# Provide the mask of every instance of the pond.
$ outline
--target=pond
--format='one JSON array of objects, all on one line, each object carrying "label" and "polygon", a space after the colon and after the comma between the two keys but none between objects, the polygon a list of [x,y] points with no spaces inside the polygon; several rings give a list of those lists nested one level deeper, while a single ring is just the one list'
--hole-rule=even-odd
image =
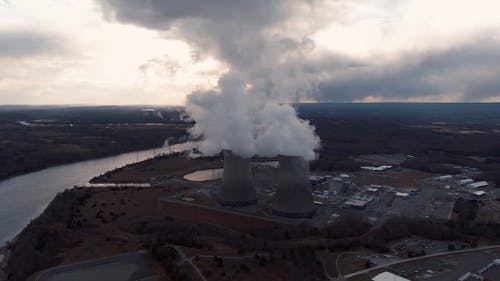
[{"label": "pond", "polygon": [[[184,179],[195,182],[208,181],[216,180],[222,178],[223,174],[223,169],[221,168],[217,168],[219,169],[212,169],[198,170],[188,174],[184,175]],[[252,166],[254,167],[259,166],[268,166],[275,167],[275,168],[279,166],[279,162],[277,161],[267,161],[265,162],[252,162]]]}]

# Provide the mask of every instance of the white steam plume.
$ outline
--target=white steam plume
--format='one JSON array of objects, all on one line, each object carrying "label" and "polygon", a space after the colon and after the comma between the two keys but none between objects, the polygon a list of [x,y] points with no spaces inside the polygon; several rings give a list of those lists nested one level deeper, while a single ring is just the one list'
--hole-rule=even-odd
[{"label": "white steam plume", "polygon": [[272,100],[264,99],[262,95],[252,94],[245,90],[245,83],[237,73],[228,73],[219,80],[219,88],[213,91],[203,92],[195,92],[188,96],[186,104],[186,110],[189,115],[196,123],[189,133],[195,137],[204,137],[199,149],[202,153],[208,155],[213,155],[224,149],[228,149],[243,157],[250,157],[255,155],[271,157],[278,154],[300,156],[308,160],[313,160],[315,155],[314,150],[319,147],[320,139],[315,135],[314,128],[306,121],[299,119],[295,111],[290,105],[278,103]]},{"label": "white steam plume", "polygon": [[194,127],[189,130],[192,136],[205,138],[200,145],[200,151],[205,154],[212,155],[217,153],[224,149],[229,149],[240,156],[250,157],[255,154],[255,148],[253,137],[253,122],[252,101],[249,96],[245,93],[243,82],[237,77],[233,75],[226,75],[219,80],[219,91],[199,92],[194,92],[188,96],[186,103],[186,110],[189,115],[196,123]]},{"label": "white steam plume", "polygon": [[[314,40],[317,31],[333,18],[341,15],[344,4],[337,1],[297,0],[192,0],[188,1],[170,0],[139,1],[135,0],[97,0],[101,5],[105,18],[125,23],[130,23],[161,32],[164,37],[184,41],[194,49],[198,60],[212,58],[225,65],[231,72],[220,79],[218,89],[206,92],[195,92],[186,98],[186,111],[197,123],[190,131],[193,136],[204,137],[200,149],[204,154],[212,155],[223,149],[231,149],[234,153],[247,157],[255,155],[271,156],[281,154],[301,156],[309,160],[314,159],[314,149],[319,146],[319,139],[308,122],[299,119],[292,107],[275,101],[295,102],[303,100],[312,100],[321,80],[331,77],[331,67],[338,65],[330,60],[325,61],[321,49],[317,50]],[[172,66],[166,61],[164,69],[170,70]]]}]

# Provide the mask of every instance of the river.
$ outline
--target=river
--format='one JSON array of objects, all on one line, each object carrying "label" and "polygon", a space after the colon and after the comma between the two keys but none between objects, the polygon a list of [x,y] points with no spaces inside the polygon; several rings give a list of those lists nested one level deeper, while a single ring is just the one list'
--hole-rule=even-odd
[{"label": "river", "polygon": [[126,153],[115,156],[85,161],[48,168],[40,171],[19,176],[6,180],[0,182],[0,247],[16,235],[28,224],[30,220],[38,216],[55,196],[59,192],[77,185],[87,184],[91,178],[110,170],[132,163],[140,161],[162,154],[166,154],[185,150],[193,147],[194,143],[182,143],[167,147]]}]

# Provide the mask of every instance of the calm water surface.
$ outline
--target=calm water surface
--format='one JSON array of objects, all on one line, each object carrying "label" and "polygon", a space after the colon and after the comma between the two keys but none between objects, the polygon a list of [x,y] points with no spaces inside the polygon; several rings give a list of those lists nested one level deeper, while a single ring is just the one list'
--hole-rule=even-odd
[{"label": "calm water surface", "polygon": [[87,184],[89,180],[95,176],[116,168],[132,163],[147,159],[163,153],[164,154],[185,150],[193,147],[195,143],[183,143],[162,148],[127,153],[116,156],[74,163],[50,168],[9,179],[4,181],[0,181],[0,247],[4,245],[7,240],[11,239],[25,227],[29,221],[40,214],[57,193],[67,188],[71,188],[76,185],[82,185]]},{"label": "calm water surface", "polygon": [[[184,179],[191,181],[199,182],[204,181],[209,181],[216,180],[223,177],[223,171],[222,167],[217,169],[212,169],[198,170],[188,174],[184,175]],[[268,161],[266,162],[254,162],[253,161],[252,166],[267,166],[278,167],[279,163],[278,161]]]}]

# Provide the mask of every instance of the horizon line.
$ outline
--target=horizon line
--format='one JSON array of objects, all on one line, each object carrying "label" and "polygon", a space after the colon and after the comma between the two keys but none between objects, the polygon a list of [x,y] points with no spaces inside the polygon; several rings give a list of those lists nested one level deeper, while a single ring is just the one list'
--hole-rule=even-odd
[{"label": "horizon line", "polygon": [[[326,101],[321,101],[317,102],[281,102],[281,104],[291,104],[295,105],[304,104],[357,104],[422,104],[500,104],[500,102],[494,101],[454,101],[450,102],[436,101],[428,102],[430,101],[415,102],[411,101],[392,101],[370,102],[360,102],[358,101],[354,102]],[[185,105],[152,104],[73,104],[69,103],[67,104],[0,104],[0,107],[184,107]]]}]

